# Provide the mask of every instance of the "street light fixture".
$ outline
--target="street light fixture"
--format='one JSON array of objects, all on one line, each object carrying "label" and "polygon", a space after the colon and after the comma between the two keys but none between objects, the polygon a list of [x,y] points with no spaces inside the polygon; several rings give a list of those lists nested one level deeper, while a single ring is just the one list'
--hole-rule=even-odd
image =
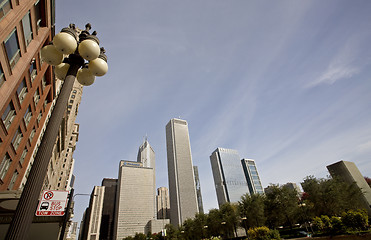
[{"label": "street light fixture", "polygon": [[[56,35],[53,40],[53,44],[47,45],[41,49],[41,56],[42,60],[51,65],[55,66],[55,73],[57,77],[64,81],[38,150],[34,159],[34,162],[25,185],[12,221],[6,236],[6,240],[21,240],[26,239],[36,210],[39,197],[52,153],[55,141],[57,137],[59,129],[76,76],[79,83],[85,86],[91,85],[94,81],[96,76],[103,76],[108,70],[107,59],[104,48],[99,48],[99,42],[95,30],[91,35],[89,32],[91,28],[91,24],[86,24],[85,30],[80,31],[73,23],[67,28],[63,28],[61,32]],[[88,64],[85,60],[89,61]]]}]

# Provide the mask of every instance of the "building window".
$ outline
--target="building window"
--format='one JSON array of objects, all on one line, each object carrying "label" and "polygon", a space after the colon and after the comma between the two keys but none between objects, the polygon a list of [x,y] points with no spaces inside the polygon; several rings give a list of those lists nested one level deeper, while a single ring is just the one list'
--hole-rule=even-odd
[{"label": "building window", "polygon": [[46,86],[45,74],[42,78],[42,86],[43,92],[44,90]]},{"label": "building window", "polygon": [[4,177],[5,177],[12,162],[12,160],[9,155],[10,154],[6,153],[1,163],[0,164],[0,179],[4,179]]},{"label": "building window", "polygon": [[30,134],[29,139],[30,143],[32,143],[32,141],[35,135],[36,131],[36,130],[37,129],[33,128]]},{"label": "building window", "polygon": [[43,0],[40,0],[35,3],[35,16],[37,28],[37,31],[40,27],[44,27],[45,25],[45,21],[43,21],[43,18],[45,14],[44,11],[44,4]]},{"label": "building window", "polygon": [[20,58],[21,55],[19,46],[17,34],[17,30],[15,28],[13,31],[5,41],[6,42],[4,42],[7,55],[11,68],[13,69],[13,68]]},{"label": "building window", "polygon": [[0,4],[0,21],[11,9],[11,2],[8,0],[2,0]]},{"label": "building window", "polygon": [[31,26],[30,11],[23,17],[22,22],[23,32],[24,36],[25,44],[27,47],[32,40],[33,38],[32,28]]},{"label": "building window", "polygon": [[34,95],[35,109],[37,105],[37,104],[40,99],[40,93],[38,87]]},{"label": "building window", "polygon": [[4,73],[1,64],[0,67],[0,88],[5,81]]},{"label": "building window", "polygon": [[35,78],[37,74],[37,70],[36,63],[35,59],[33,59],[30,65],[29,72],[31,81],[33,81]]},{"label": "building window", "polygon": [[38,123],[39,125],[42,117],[42,112],[40,112],[37,118]]},{"label": "building window", "polygon": [[6,129],[8,129],[12,122],[16,114],[14,106],[12,102],[10,102],[8,106],[5,110],[5,111],[2,116],[2,120],[4,124]]},{"label": "building window", "polygon": [[75,97],[75,95],[71,95],[71,98],[74,99]]},{"label": "building window", "polygon": [[8,187],[9,190],[12,190],[19,174],[16,170],[13,174],[13,175],[9,184]]},{"label": "building window", "polygon": [[27,148],[26,147],[23,151],[23,152],[19,161],[22,165],[28,152]]},{"label": "building window", "polygon": [[23,135],[20,128],[18,128],[12,140],[12,144],[15,150],[17,150],[17,149],[19,146],[22,140],[23,136]]},{"label": "building window", "polygon": [[18,87],[17,92],[19,101],[21,102],[19,103],[22,103],[26,96],[28,91],[27,88],[26,82],[24,78],[23,80]]},{"label": "building window", "polygon": [[31,107],[29,106],[26,111],[24,117],[24,119],[26,127],[27,127],[32,117],[32,114]]},{"label": "building window", "polygon": [[77,93],[77,91],[75,90],[73,90],[73,93]]}]

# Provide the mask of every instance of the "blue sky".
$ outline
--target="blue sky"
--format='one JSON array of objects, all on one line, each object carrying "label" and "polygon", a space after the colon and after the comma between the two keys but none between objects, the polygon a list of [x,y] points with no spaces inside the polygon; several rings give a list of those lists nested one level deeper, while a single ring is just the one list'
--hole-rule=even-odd
[{"label": "blue sky", "polygon": [[[209,156],[218,147],[237,149],[241,157],[255,159],[264,188],[271,183],[301,182],[306,176],[327,177],[326,165],[342,160],[354,161],[364,176],[371,176],[371,47],[371,2],[358,0],[348,1],[335,0],[323,1],[271,1],[173,0],[77,1],[65,0],[56,2],[56,25],[57,31],[73,22],[81,28],[89,21],[97,32],[101,43],[107,51],[109,71],[104,77],[97,78],[93,86],[85,87],[77,121],[80,125],[79,141],[74,156],[76,163],[74,172],[76,176],[75,193],[90,193],[94,185],[100,185],[103,178],[117,178],[119,160],[136,160],[138,148],[146,135],[156,154],[156,174],[157,186],[167,186],[167,168],[165,126],[172,117],[188,120],[193,160],[199,169],[205,211],[217,207],[217,203]],[[80,221],[82,213],[88,204],[88,197],[76,196],[75,221]]]}]

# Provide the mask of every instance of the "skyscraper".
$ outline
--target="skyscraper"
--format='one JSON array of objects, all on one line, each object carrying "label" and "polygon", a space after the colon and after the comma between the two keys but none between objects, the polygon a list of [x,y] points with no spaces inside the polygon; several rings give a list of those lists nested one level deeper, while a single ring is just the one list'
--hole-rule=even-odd
[{"label": "skyscraper", "polygon": [[116,206],[116,201],[117,187],[118,179],[104,178],[101,185],[105,187],[104,195],[104,199],[102,211],[102,216],[100,228],[100,232],[99,239],[104,240],[112,240],[113,238],[114,225],[114,221]]},{"label": "skyscraper", "polygon": [[204,213],[203,206],[201,190],[199,175],[198,168],[197,166],[193,166],[194,170],[195,181],[196,189],[197,199],[199,211],[200,213]]},{"label": "skyscraper", "polygon": [[252,193],[257,194],[255,193],[261,194],[265,193],[264,192],[261,182],[256,166],[255,161],[252,159],[242,159],[241,161],[246,179],[249,189],[249,191],[252,195]]},{"label": "skyscraper", "polygon": [[157,191],[158,193],[156,197],[157,201],[157,218],[160,219],[169,219],[170,217],[170,206],[169,193],[168,188],[164,187],[161,187],[157,189]]},{"label": "skyscraper", "polygon": [[[143,165],[143,167],[150,168],[152,168],[154,172],[153,177],[153,182],[152,180],[153,186],[153,191],[154,197],[156,194],[156,188],[155,169],[155,153],[153,149],[149,143],[147,137],[144,140],[144,141],[139,148],[137,158],[137,162],[141,162]],[[156,201],[155,197],[153,202],[154,208],[154,213],[155,217],[157,214],[156,205]]]},{"label": "skyscraper", "polygon": [[153,168],[144,167],[141,162],[128,161],[120,161],[118,182],[116,204],[116,211],[114,225],[114,239],[120,240],[125,237],[133,236],[137,233],[142,233],[147,234],[150,230],[150,221],[155,219],[154,201],[155,197],[153,190],[153,186],[154,172]]},{"label": "skyscraper", "polygon": [[168,173],[170,200],[170,221],[172,225],[179,226],[188,218],[193,218],[198,211],[197,197],[196,192],[193,168],[189,135],[187,122],[185,120],[177,119],[171,119],[166,126],[166,141],[167,151]]},{"label": "skyscraper", "polygon": [[89,206],[86,210],[84,214],[83,220],[81,228],[81,235],[82,239],[90,240],[94,240],[99,239],[102,214],[104,194],[105,188],[104,186],[95,186],[91,194]]},{"label": "skyscraper", "polygon": [[139,162],[143,163],[143,167],[147,167],[155,169],[155,153],[153,149],[150,145],[146,137],[144,140],[144,141],[139,148],[137,158],[137,162]]},{"label": "skyscraper", "polygon": [[217,196],[219,206],[220,206],[227,202],[233,202],[235,203],[239,201],[242,195],[249,193],[249,190],[241,162],[241,159],[237,150],[222,148],[218,148],[211,154],[210,158],[214,180]]},{"label": "skyscraper", "polygon": [[359,187],[362,193],[361,203],[362,203],[364,207],[368,212],[369,215],[371,215],[371,189],[370,187],[357,167],[354,162],[344,161],[340,161],[333,164],[327,166],[327,168],[333,178],[337,177],[338,178],[349,184],[353,184],[355,183],[357,187]]}]

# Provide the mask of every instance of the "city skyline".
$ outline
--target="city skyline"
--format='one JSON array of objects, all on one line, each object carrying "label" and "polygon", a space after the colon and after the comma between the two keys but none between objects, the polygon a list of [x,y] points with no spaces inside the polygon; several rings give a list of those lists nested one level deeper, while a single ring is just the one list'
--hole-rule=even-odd
[{"label": "city skyline", "polygon": [[[369,160],[371,153],[371,112],[370,49],[371,2],[367,1],[278,1],[235,1],[231,2],[197,1],[176,2],[163,0],[156,2],[128,1],[116,2],[107,10],[107,3],[92,0],[88,6],[67,0],[56,3],[56,32],[72,22],[81,28],[90,21],[108,55],[109,72],[93,85],[85,88],[77,119],[80,125],[79,140],[74,154],[75,193],[87,193],[104,178],[116,176],[117,162],[121,159],[135,159],[143,137],[147,135],[156,155],[156,175],[157,187],[167,185],[166,141],[164,127],[170,118],[179,117],[188,120],[194,165],[198,165],[205,212],[218,206],[213,181],[209,155],[218,145],[239,150],[240,155],[256,160],[263,188],[272,183],[301,182],[306,176],[327,177],[326,165],[342,160],[354,161],[363,175],[371,176],[371,164]],[[88,205],[88,199],[76,197],[75,221],[80,221],[83,209]],[[80,13],[81,8],[88,10]]]}]

